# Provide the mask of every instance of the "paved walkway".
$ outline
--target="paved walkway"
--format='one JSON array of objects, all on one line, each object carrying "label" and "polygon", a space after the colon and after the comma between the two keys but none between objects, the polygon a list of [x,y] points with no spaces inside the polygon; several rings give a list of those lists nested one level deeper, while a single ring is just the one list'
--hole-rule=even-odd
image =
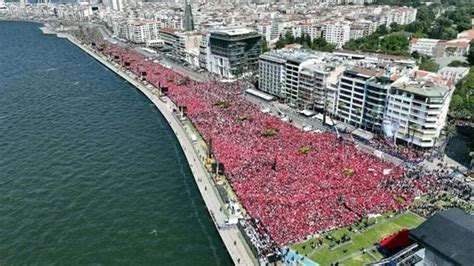
[{"label": "paved walkway", "polygon": [[224,224],[227,217],[220,211],[222,207],[221,203],[218,198],[219,197],[208,175],[207,171],[203,168],[203,163],[194,149],[193,144],[182,126],[180,121],[173,116],[171,109],[170,101],[163,102],[142,84],[129,76],[124,72],[118,69],[112,64],[103,58],[94,53],[74,40],[71,36],[64,34],[58,34],[58,37],[66,38],[107,67],[121,76],[141,91],[146,96],[151,100],[160,111],[168,122],[173,130],[183,150],[189,164],[197,185],[217,229],[231,257],[236,265],[255,265],[257,262],[253,255],[249,251],[247,245],[242,238],[239,230],[235,227],[223,229],[219,228],[218,224]]}]

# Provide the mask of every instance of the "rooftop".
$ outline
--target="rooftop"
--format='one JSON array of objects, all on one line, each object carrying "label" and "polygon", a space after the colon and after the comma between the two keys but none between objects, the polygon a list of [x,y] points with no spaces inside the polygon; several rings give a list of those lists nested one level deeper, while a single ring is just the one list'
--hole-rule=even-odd
[{"label": "rooftop", "polygon": [[419,80],[412,80],[406,81],[399,82],[392,83],[392,87],[396,88],[400,90],[419,95],[427,97],[443,97],[449,90],[447,87],[439,85],[429,81]]},{"label": "rooftop", "polygon": [[354,67],[349,70],[349,71],[356,72],[356,73],[371,77],[378,76],[382,76],[383,74],[383,72],[375,70],[376,69],[371,69],[359,67]]},{"label": "rooftop", "polygon": [[457,208],[453,208],[436,214],[431,217],[419,226],[411,231],[409,236],[429,249],[434,250],[441,254],[448,260],[460,265],[471,265],[474,260],[474,252],[472,252],[472,247],[474,247],[474,217]]},{"label": "rooftop", "polygon": [[247,28],[233,28],[231,29],[219,29],[211,31],[213,33],[223,34],[232,36],[243,35],[247,34],[256,33],[255,31]]},{"label": "rooftop", "polygon": [[321,57],[321,53],[318,53],[303,49],[297,49],[285,48],[283,49],[282,49],[271,51],[265,53],[260,56],[262,58],[271,59],[278,58],[276,59],[286,60],[290,60],[295,61],[302,62],[308,59]]}]

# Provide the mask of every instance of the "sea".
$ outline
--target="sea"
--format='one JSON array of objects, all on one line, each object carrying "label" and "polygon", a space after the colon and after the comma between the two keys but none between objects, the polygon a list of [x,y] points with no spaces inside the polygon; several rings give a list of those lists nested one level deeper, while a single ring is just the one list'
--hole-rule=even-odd
[{"label": "sea", "polygon": [[52,35],[43,35],[37,23],[21,22],[0,22],[0,265],[231,265],[232,261],[210,218],[179,144],[164,118],[150,101],[130,84],[97,62],[68,41]]}]

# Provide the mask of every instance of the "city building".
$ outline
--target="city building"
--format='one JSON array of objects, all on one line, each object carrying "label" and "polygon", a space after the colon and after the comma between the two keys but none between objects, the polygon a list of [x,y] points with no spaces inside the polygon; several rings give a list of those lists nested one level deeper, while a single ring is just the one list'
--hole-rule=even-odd
[{"label": "city building", "polygon": [[[366,82],[371,79],[384,76],[382,72],[372,69],[360,67],[353,67],[344,71],[339,82],[337,104],[337,115],[342,122],[358,127],[362,127],[364,125],[363,121],[365,108],[366,96]],[[379,87],[376,82],[372,82],[372,85],[375,97],[374,102],[378,102],[377,87]],[[375,107],[367,108],[369,110],[375,109],[379,106],[376,105]]]},{"label": "city building", "polygon": [[259,61],[259,90],[278,97],[290,105],[303,110],[317,111],[321,111],[325,110],[331,113],[333,112],[337,95],[336,85],[339,76],[342,72],[343,68],[338,60],[325,53],[319,53],[298,49],[282,49],[274,51],[268,52],[260,56]]},{"label": "city building", "polygon": [[395,23],[399,25],[406,25],[411,23],[415,21],[416,20],[417,10],[416,8],[406,7],[394,7],[396,8],[391,8],[386,10],[382,15],[381,24],[385,25],[386,27],[390,27],[392,23]]},{"label": "city building", "polygon": [[397,134],[397,139],[417,146],[423,148],[430,148],[435,145],[445,124],[446,119],[452,94],[452,90],[448,87],[442,84],[433,82],[433,81],[415,77],[404,76],[400,78],[395,82],[391,84],[387,100],[385,116],[384,119],[395,121],[400,125]]},{"label": "city building", "polygon": [[260,53],[262,36],[255,31],[245,28],[232,28],[230,29],[222,29],[210,31],[207,36],[208,40],[207,51],[207,70],[212,73],[214,73],[227,78],[236,78],[251,70],[257,69],[258,65],[258,58]]},{"label": "city building", "polygon": [[201,41],[199,47],[199,58],[198,56],[199,64],[199,68],[203,69],[207,69],[207,52],[208,40],[206,36],[201,37]]},{"label": "city building", "polygon": [[342,48],[343,45],[350,40],[351,34],[351,29],[349,25],[345,23],[337,22],[335,23],[329,23],[325,24],[322,28],[322,35],[325,40],[329,43],[336,45],[336,48]]},{"label": "city building", "polygon": [[420,265],[471,265],[474,261],[474,253],[471,251],[474,246],[474,216],[466,213],[462,209],[454,208],[437,213],[428,219],[416,228],[410,231],[409,236],[420,246],[424,248],[421,255],[422,259]]},{"label": "city building", "polygon": [[163,42],[163,46],[162,51],[167,52],[170,57],[177,59],[179,58],[178,56],[179,48],[178,50],[179,40],[179,33],[177,29],[173,28],[165,27],[166,28],[161,28],[159,31],[159,35],[162,42]]},{"label": "city building", "polygon": [[145,44],[149,45],[155,43],[159,41],[160,35],[159,37],[160,22],[156,21],[146,20],[138,20],[127,23],[127,32],[126,39],[132,42],[139,44]]},{"label": "city building", "polygon": [[439,75],[446,79],[450,79],[453,80],[454,83],[456,83],[463,78],[468,75],[469,71],[469,68],[467,67],[451,67],[447,66],[442,68],[438,71],[438,73]]},{"label": "city building", "polygon": [[283,92],[284,83],[285,77],[285,68],[286,58],[278,56],[273,52],[268,52],[259,56],[259,72],[258,89],[269,94],[282,98],[284,97]]},{"label": "city building", "polygon": [[416,39],[418,38],[414,38],[410,41],[409,48],[410,54],[414,52],[416,52],[420,54],[420,55],[433,56],[435,51],[436,46],[437,46],[440,41],[439,39],[430,39],[424,38]]},{"label": "city building", "polygon": [[194,22],[191,5],[187,3],[187,0],[185,0],[185,10],[183,22],[183,30],[186,31],[194,31]]},{"label": "city building", "polygon": [[199,48],[202,38],[202,34],[197,32],[178,32],[178,38],[177,53],[178,59],[182,61],[187,62],[192,65],[198,67],[199,65]]}]

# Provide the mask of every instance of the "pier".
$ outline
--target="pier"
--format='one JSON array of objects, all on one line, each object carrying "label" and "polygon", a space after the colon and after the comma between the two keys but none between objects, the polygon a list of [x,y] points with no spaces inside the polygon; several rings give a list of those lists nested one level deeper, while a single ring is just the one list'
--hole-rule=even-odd
[{"label": "pier", "polygon": [[[191,170],[196,183],[216,228],[228,251],[235,265],[258,265],[258,262],[237,227],[221,227],[228,218],[223,212],[222,204],[219,197],[220,197],[202,161],[203,152],[198,143],[193,142],[190,135],[192,131],[185,126],[179,118],[173,114],[174,103],[167,97],[165,101],[151,91],[142,83],[129,75],[124,71],[110,62],[104,57],[96,53],[88,47],[81,44],[72,36],[68,34],[57,33],[58,38],[65,38],[102,64],[129,82],[144,94],[158,109],[165,118],[175,134],[182,148]],[[49,29],[46,34],[52,34]]]}]

